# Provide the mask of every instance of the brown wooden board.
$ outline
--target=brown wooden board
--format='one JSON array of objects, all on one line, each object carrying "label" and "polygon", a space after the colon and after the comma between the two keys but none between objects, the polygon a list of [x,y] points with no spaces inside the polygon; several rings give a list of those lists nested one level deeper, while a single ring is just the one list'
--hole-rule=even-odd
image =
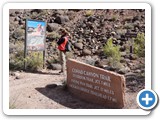
[{"label": "brown wooden board", "polygon": [[114,72],[109,71],[92,66],[72,59],[69,59],[67,62],[67,84],[68,90],[76,96],[84,100],[89,102],[94,103],[105,106],[109,108],[122,108],[124,107],[125,85],[125,79],[123,75],[120,75]]}]

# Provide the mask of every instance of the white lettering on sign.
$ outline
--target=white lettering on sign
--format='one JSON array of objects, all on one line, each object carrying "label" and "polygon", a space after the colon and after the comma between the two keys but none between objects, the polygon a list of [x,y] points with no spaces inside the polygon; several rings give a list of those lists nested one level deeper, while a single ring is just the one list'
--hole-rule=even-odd
[{"label": "white lettering on sign", "polygon": [[86,87],[93,89],[93,85],[92,84],[86,83]]},{"label": "white lettering on sign", "polygon": [[94,83],[94,82],[93,78],[86,77],[86,81],[93,83]]},{"label": "white lettering on sign", "polygon": [[76,85],[72,84],[70,84],[70,87],[77,89],[84,92],[89,93],[89,90],[83,87],[80,87]]},{"label": "white lettering on sign", "polygon": [[77,75],[78,74],[73,74],[73,77],[76,78],[84,80],[87,78],[85,76]]},{"label": "white lettering on sign", "polygon": [[[110,82],[110,78],[101,74],[100,73],[100,78],[103,79],[107,80],[106,81],[102,80],[104,81],[98,79],[94,79],[89,77],[81,76],[83,75],[73,74],[73,78],[76,78],[81,80],[72,79],[72,81],[71,79],[72,83],[79,85],[84,86],[91,89],[106,93],[107,94],[114,95],[114,91],[111,90],[106,88],[106,87],[110,88],[111,87]],[[78,73],[83,74],[83,71],[82,70],[72,69],[74,72]],[[94,83],[97,85],[92,85],[92,83]],[[86,83],[85,81],[89,82],[91,83]],[[102,86],[103,84],[104,88]]]},{"label": "white lettering on sign", "polygon": [[92,90],[82,87],[79,86],[74,84],[70,84],[70,88],[71,87],[78,90],[88,93],[97,97],[98,97],[102,98],[106,100],[106,99],[113,102],[117,102],[118,101],[114,98],[110,96],[108,96],[106,95]]},{"label": "white lettering on sign", "polygon": [[105,80],[109,82],[111,82],[110,77],[102,74],[100,74],[100,79]]},{"label": "white lettering on sign", "polygon": [[107,87],[111,87],[110,83],[109,82],[101,81],[101,85],[103,85]]},{"label": "white lettering on sign", "polygon": [[[95,80],[95,83],[99,83],[97,85],[93,85],[88,83],[86,83],[80,80],[72,79],[71,78],[71,83],[70,87],[80,90],[84,92],[89,93],[98,97],[102,97],[101,98],[116,102],[117,101],[116,99],[114,100],[111,99],[115,99],[111,97],[108,97],[108,96],[101,94],[103,93],[99,93],[102,92],[110,95],[114,95],[114,91],[107,89],[105,88],[107,87],[103,88],[102,86],[97,86],[100,85],[101,85],[102,81],[101,83],[100,80]],[[77,78],[81,78],[80,76]],[[76,76],[75,73],[74,76]]]},{"label": "white lettering on sign", "polygon": [[73,68],[72,67],[72,72],[76,74],[77,73],[78,74],[87,76],[97,78],[108,81],[109,82],[111,82],[110,77],[102,74],[98,74],[93,72],[86,71]]}]

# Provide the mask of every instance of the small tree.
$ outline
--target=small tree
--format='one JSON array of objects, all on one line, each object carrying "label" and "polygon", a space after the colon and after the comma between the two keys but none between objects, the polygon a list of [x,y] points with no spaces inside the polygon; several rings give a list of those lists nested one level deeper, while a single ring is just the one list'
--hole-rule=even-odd
[{"label": "small tree", "polygon": [[112,38],[109,38],[106,44],[106,46],[105,44],[103,51],[104,49],[104,52],[107,56],[108,57],[112,58],[112,62],[111,60],[110,62],[113,67],[117,66],[117,63],[121,62],[120,61],[121,55],[119,50],[119,46],[114,46],[112,42]]},{"label": "small tree", "polygon": [[134,53],[139,57],[144,57],[145,55],[145,37],[144,33],[139,33],[135,39],[134,40]]}]

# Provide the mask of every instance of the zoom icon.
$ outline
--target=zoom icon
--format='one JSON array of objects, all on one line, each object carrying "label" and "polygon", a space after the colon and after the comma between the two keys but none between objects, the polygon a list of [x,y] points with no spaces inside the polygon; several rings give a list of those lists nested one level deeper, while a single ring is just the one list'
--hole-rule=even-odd
[{"label": "zoom icon", "polygon": [[158,101],[158,99],[157,94],[152,90],[151,90],[144,89],[140,91],[137,95],[137,102],[140,107],[145,110],[149,110],[153,109],[156,105]]}]

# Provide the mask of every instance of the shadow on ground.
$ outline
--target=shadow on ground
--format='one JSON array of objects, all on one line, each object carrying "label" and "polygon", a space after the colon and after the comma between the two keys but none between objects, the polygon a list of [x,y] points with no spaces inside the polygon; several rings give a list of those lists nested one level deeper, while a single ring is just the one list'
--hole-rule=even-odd
[{"label": "shadow on ground", "polygon": [[53,84],[49,84],[51,85],[46,85],[46,87],[42,88],[35,88],[36,90],[47,97],[60,104],[66,107],[73,109],[108,109],[102,106],[97,105],[90,103],[86,102],[75,97],[70,93],[69,94],[68,90],[61,85]]}]

